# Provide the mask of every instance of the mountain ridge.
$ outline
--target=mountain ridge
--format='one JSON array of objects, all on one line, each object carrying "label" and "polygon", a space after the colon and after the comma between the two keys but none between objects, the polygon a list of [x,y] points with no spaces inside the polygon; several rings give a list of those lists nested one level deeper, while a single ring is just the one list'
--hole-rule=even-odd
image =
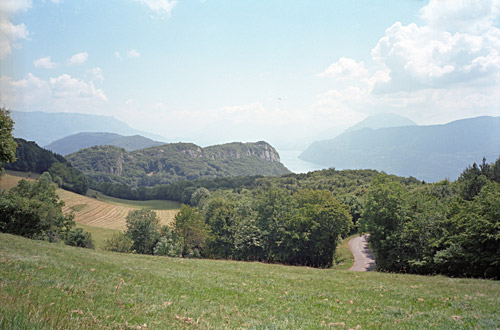
[{"label": "mountain ridge", "polygon": [[438,181],[445,178],[456,179],[463,168],[474,162],[478,162],[484,157],[491,160],[496,159],[500,154],[500,117],[483,116],[474,118],[462,119],[445,124],[437,125],[396,127],[374,129],[366,128],[355,131],[346,132],[333,139],[312,143],[298,158],[327,166],[342,168],[368,168],[404,176],[412,176],[428,181]]}]

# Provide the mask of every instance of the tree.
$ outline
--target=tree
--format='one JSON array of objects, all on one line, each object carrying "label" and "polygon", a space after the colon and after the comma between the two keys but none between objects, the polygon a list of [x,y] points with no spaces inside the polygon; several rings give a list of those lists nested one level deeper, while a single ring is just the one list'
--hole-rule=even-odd
[{"label": "tree", "polygon": [[196,251],[200,251],[204,247],[205,241],[208,235],[207,227],[202,215],[198,212],[196,208],[183,204],[174,219],[174,229],[180,238],[182,243],[182,256],[186,256]]},{"label": "tree", "polygon": [[64,238],[74,225],[73,216],[63,214],[62,209],[64,202],[60,200],[56,193],[56,186],[51,181],[49,173],[44,173],[36,183],[30,183],[25,180],[21,180],[16,187],[12,188],[8,192],[0,194],[0,232],[10,233],[30,238],[54,241]]},{"label": "tree", "polygon": [[12,131],[14,126],[14,123],[10,116],[10,111],[4,108],[0,107],[0,173],[2,172],[4,163],[13,162],[15,161],[15,151],[17,145],[12,135]]},{"label": "tree", "polygon": [[370,233],[369,242],[377,261],[377,268],[384,270],[399,271],[403,269],[402,257],[405,255],[402,249],[401,238],[402,230],[408,214],[404,201],[406,200],[406,195],[401,183],[392,180],[386,175],[380,175],[373,180],[371,188],[367,195],[365,206],[360,223],[360,231]]},{"label": "tree", "polygon": [[127,228],[126,235],[133,241],[132,249],[141,254],[153,254],[153,249],[157,242],[159,237],[159,222],[156,214],[153,210],[145,209],[133,210],[129,212],[126,218],[126,224]]}]

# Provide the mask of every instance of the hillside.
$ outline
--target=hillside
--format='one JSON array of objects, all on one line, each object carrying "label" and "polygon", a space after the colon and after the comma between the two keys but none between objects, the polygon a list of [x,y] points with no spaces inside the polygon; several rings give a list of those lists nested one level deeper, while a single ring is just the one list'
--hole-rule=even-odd
[{"label": "hillside", "polygon": [[109,328],[158,329],[262,329],[266,328],[279,329],[384,329],[393,328],[432,329],[477,328],[496,329],[500,323],[500,282],[470,279],[456,279],[440,276],[419,276],[372,272],[365,273],[286,266],[259,263],[171,258],[95,251],[0,234],[0,285],[2,303],[0,303],[0,327],[10,329],[65,329],[74,328],[97,329]]},{"label": "hillside", "polygon": [[45,148],[62,155],[67,155],[75,152],[81,149],[102,145],[110,145],[123,148],[128,151],[132,151],[142,149],[149,147],[163,145],[165,142],[158,142],[140,135],[124,136],[119,134],[103,132],[82,132],[59,139],[45,146]]},{"label": "hillside", "polygon": [[73,166],[97,181],[123,183],[136,187],[141,186],[150,186],[186,180],[193,180],[201,178],[208,178],[259,175],[273,176],[290,173],[280,162],[279,155],[274,148],[264,141],[255,143],[232,143],[202,148],[194,144],[186,143],[165,144],[165,145],[128,152],[124,149],[112,146],[97,146],[81,150],[66,157]]},{"label": "hillside", "polygon": [[119,134],[127,136],[136,135],[140,135],[157,140],[165,140],[165,138],[160,136],[137,130],[130,127],[129,125],[110,116],[70,113],[49,113],[37,111],[33,112],[11,111],[11,117],[15,122],[13,135],[18,138],[22,138],[33,141],[42,146],[47,145],[52,142],[67,136],[81,132],[107,132]]},{"label": "hillside", "polygon": [[300,155],[301,159],[326,166],[344,169],[363,169],[368,168],[402,176],[413,176],[419,179],[429,181],[438,181],[445,178],[455,180],[464,168],[474,162],[480,162],[483,157],[490,161],[496,160],[500,154],[500,117],[479,117],[470,119],[459,120],[443,125],[394,127],[390,128],[372,129],[366,128],[344,133],[334,139],[315,142]]}]

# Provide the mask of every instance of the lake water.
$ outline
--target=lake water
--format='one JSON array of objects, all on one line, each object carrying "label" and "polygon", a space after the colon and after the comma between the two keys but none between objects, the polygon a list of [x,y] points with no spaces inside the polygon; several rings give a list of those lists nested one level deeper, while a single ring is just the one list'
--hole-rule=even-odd
[{"label": "lake water", "polygon": [[306,161],[299,159],[298,156],[303,152],[299,150],[278,150],[280,157],[282,163],[291,171],[295,173],[306,173],[312,171],[319,170],[327,168],[327,167]]}]

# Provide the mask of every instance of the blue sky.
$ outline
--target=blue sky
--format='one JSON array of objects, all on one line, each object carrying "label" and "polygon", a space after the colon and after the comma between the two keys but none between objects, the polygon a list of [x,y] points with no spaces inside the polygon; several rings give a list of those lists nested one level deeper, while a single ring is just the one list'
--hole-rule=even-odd
[{"label": "blue sky", "polygon": [[204,145],[234,141],[266,140],[282,149],[303,148],[325,130],[340,131],[373,114],[391,112],[405,116],[421,124],[445,123],[457,119],[482,115],[500,115],[500,0],[384,0],[304,1],[154,0],[43,0],[3,0],[0,6],[0,61],[0,96],[2,104],[13,110],[29,111],[93,113],[114,116],[135,128],[162,135],[169,139],[194,142]]}]

